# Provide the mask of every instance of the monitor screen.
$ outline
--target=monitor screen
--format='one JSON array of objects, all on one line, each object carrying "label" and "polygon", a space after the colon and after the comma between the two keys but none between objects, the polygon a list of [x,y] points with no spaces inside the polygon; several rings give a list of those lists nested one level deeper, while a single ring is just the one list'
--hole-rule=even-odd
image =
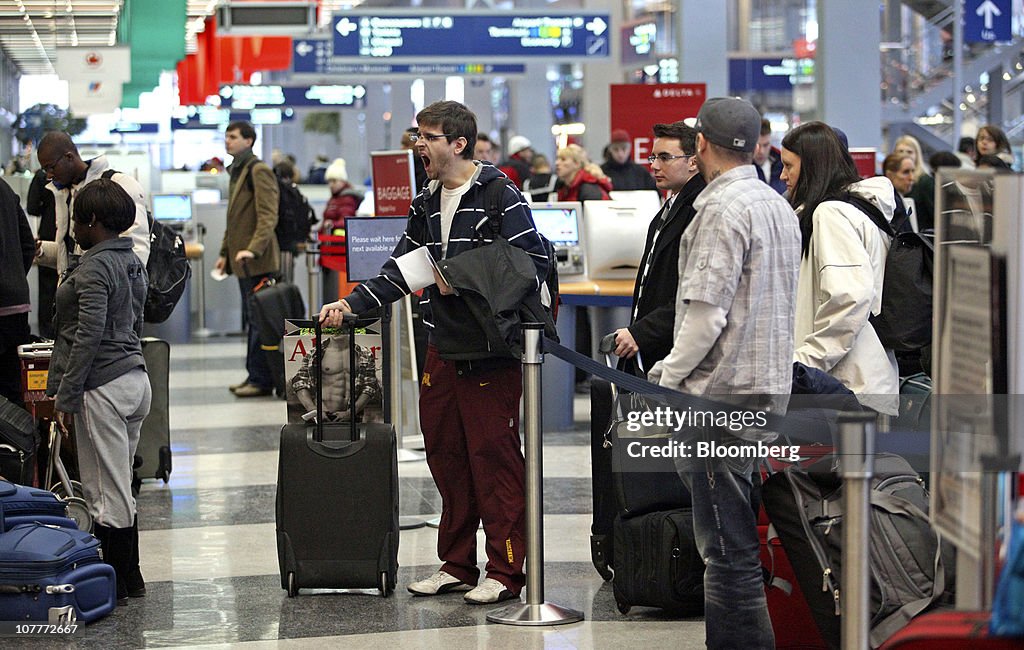
[{"label": "monitor screen", "polygon": [[537,230],[547,238],[553,245],[570,246],[579,245],[580,233],[579,219],[580,203],[567,202],[569,203],[539,203],[531,206],[531,211]]},{"label": "monitor screen", "polygon": [[152,198],[153,210],[152,208],[153,219],[160,221],[183,222],[192,220],[192,197],[188,194],[153,194]]},{"label": "monitor screen", "polygon": [[650,210],[643,210],[615,201],[589,201],[585,203],[584,232],[587,277],[592,280],[615,279],[635,279],[640,265],[649,225],[654,215]]}]

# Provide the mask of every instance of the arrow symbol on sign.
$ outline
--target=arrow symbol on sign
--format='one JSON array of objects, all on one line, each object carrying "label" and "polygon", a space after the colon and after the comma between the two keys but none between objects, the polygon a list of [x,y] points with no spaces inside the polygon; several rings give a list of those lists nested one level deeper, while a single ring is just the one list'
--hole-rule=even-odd
[{"label": "arrow symbol on sign", "polygon": [[304,41],[300,41],[296,44],[295,51],[300,57],[305,57],[315,49],[309,42],[302,40]]},{"label": "arrow symbol on sign", "polygon": [[984,17],[985,29],[990,30],[993,28],[993,17],[1001,16],[1001,12],[997,5],[991,0],[986,0],[981,3],[976,11],[976,15]]},{"label": "arrow symbol on sign", "polygon": [[351,21],[347,17],[343,17],[336,25],[336,30],[341,36],[346,37],[358,28],[357,24]]},{"label": "arrow symbol on sign", "polygon": [[607,24],[600,16],[596,16],[591,22],[586,24],[586,29],[593,32],[595,36],[599,36],[605,32],[607,28]]}]

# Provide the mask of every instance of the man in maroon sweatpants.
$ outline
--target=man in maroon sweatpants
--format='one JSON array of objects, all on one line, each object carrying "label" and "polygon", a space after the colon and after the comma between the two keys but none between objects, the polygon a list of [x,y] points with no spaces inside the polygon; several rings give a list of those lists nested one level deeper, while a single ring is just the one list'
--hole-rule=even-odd
[{"label": "man in maroon sweatpants", "polygon": [[[520,359],[494,355],[484,330],[465,303],[434,270],[434,283],[426,287],[420,310],[430,338],[421,385],[420,414],[429,468],[442,498],[442,514],[438,534],[438,554],[443,563],[437,573],[407,586],[417,597],[464,591],[466,602],[485,605],[518,597],[525,583],[523,568],[525,556],[525,463],[520,449],[519,408],[522,386]],[[450,259],[477,247],[486,186],[492,181],[506,183],[505,175],[493,166],[472,160],[477,130],[475,116],[460,103],[445,101],[426,106],[417,116],[416,150],[431,180],[413,200],[406,231],[379,275],[360,285],[343,300],[323,306],[320,319],[337,326],[344,312],[362,313],[391,302],[427,283],[415,281],[418,269],[413,262],[425,246],[434,260]],[[529,255],[536,265],[538,290],[547,273],[547,254],[521,193],[507,184],[501,196],[500,236]],[[486,579],[479,581],[475,537],[481,521],[486,532]]]}]

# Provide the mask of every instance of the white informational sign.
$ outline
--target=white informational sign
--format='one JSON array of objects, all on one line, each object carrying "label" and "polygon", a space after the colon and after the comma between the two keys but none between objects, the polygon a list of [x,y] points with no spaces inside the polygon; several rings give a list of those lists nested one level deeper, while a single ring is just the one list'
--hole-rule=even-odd
[{"label": "white informational sign", "polygon": [[79,82],[73,81],[68,83],[69,91],[69,108],[73,114],[80,117],[95,114],[112,113],[120,107],[122,99],[122,81],[95,81]]},{"label": "white informational sign", "polygon": [[61,79],[71,82],[103,81],[108,82],[131,82],[131,61],[130,48],[126,46],[112,46],[108,47],[56,47],[57,58],[54,69]]}]

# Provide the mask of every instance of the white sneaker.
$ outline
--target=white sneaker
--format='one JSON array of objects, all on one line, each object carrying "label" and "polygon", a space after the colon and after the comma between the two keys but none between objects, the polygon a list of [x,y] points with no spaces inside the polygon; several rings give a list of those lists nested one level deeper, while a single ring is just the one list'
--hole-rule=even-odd
[{"label": "white sneaker", "polygon": [[453,592],[468,591],[472,589],[472,586],[463,582],[451,575],[443,571],[439,571],[427,578],[410,584],[407,586],[408,591],[417,596],[430,596]]},{"label": "white sneaker", "polygon": [[487,578],[463,597],[468,604],[492,604],[514,599],[518,599],[518,595],[514,594],[501,583],[494,579]]}]

